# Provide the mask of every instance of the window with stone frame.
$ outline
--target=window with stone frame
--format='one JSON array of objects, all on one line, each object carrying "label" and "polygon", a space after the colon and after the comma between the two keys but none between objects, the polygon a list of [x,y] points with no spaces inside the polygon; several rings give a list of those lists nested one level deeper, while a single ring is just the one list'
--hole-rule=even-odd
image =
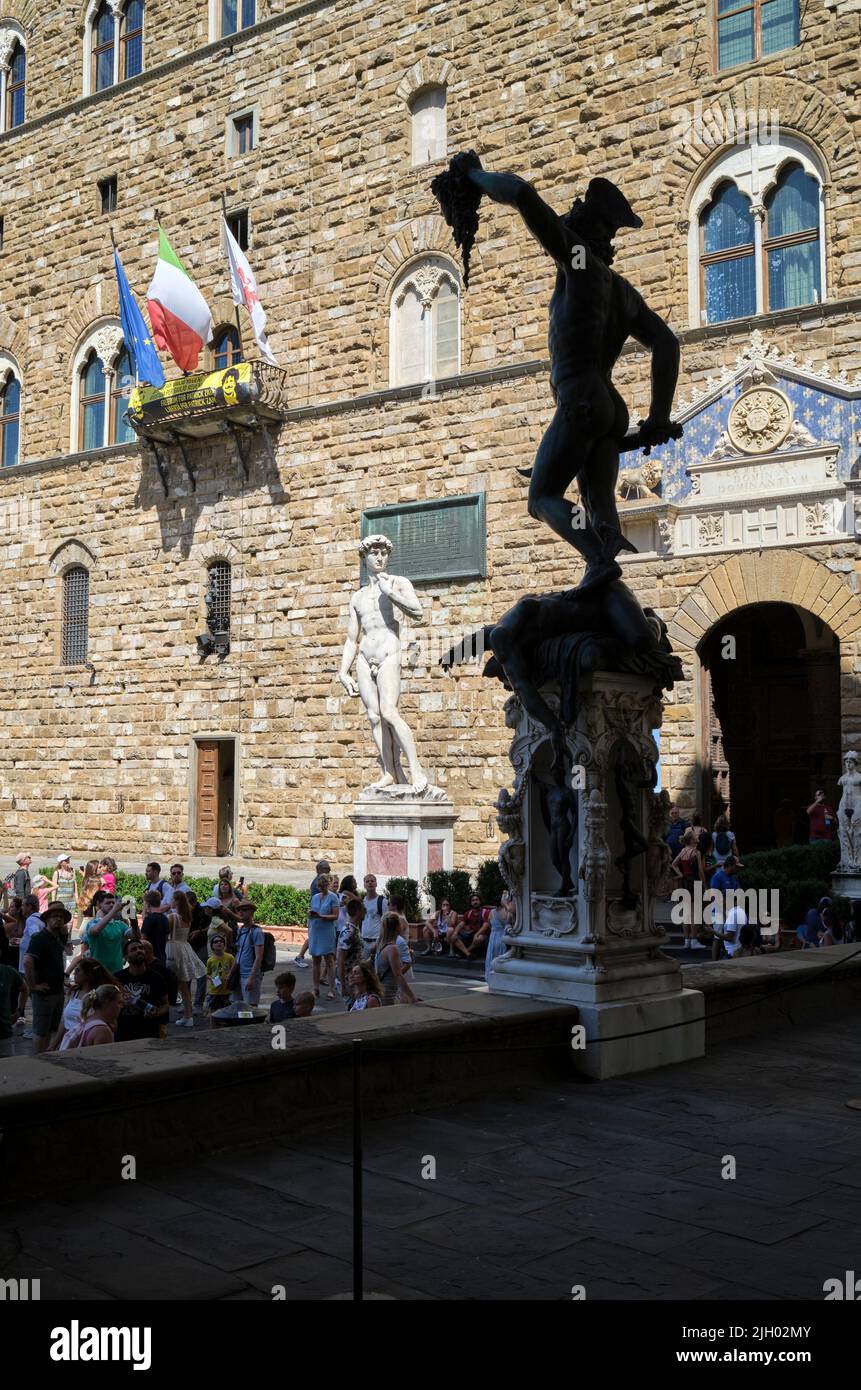
[{"label": "window with stone frame", "polygon": [[236,364],[245,360],[242,351],[238,329],[232,325],[222,325],[216,329],[213,336],[211,349],[213,370],[217,371],[224,370]]},{"label": "window with stone frame", "polygon": [[234,114],[228,118],[228,156],[233,158],[252,153],[255,148],[257,142],[256,119],[256,114],[253,109],[245,112]]},{"label": "window with stone frame", "polygon": [[454,267],[442,258],[434,256],[415,262],[401,274],[392,292],[390,311],[390,384],[394,386],[414,384],[456,375],[459,370],[460,346],[460,307],[459,278]]},{"label": "window with stone frame", "polygon": [[3,96],[4,116],[3,129],[10,130],[23,124],[25,120],[26,106],[26,50],[20,39],[16,39],[13,44],[9,65],[5,72],[4,91]]},{"label": "window with stone frame", "polygon": [[720,70],[748,63],[798,45],[800,41],[800,0],[715,0],[714,24],[715,66]]},{"label": "window with stone frame", "polygon": [[87,348],[82,358],[77,374],[77,450],[82,452],[118,444],[133,442],[136,436],[125,418],[130,393],[134,385],[134,375],[130,355],[121,343],[112,352],[113,342],[103,346],[100,342]]},{"label": "window with stone frame", "polygon": [[443,85],[426,86],[413,96],[409,106],[411,121],[411,150],[413,166],[447,158],[446,89]]},{"label": "window with stone frame", "polygon": [[213,636],[224,637],[230,635],[231,603],[231,564],[227,561],[219,559],[214,561],[208,566],[206,594],[205,598],[207,626]]},{"label": "window with stone frame", "polygon": [[20,380],[10,367],[4,367],[0,362],[0,468],[15,466],[20,461],[21,387]]},{"label": "window with stone frame", "polygon": [[253,26],[256,22],[256,0],[221,0],[220,7],[220,33],[223,38]]},{"label": "window with stone frame", "polygon": [[90,91],[97,92],[115,84],[115,59],[116,23],[114,11],[107,0],[102,0],[92,17],[91,26],[91,68]]},{"label": "window with stone frame", "polygon": [[144,69],[144,17],[145,9],[144,0],[128,0],[121,13],[120,28],[119,79],[121,81],[140,74]]},{"label": "window with stone frame", "polygon": [[87,659],[89,615],[89,572],[84,566],[73,566],[63,575],[63,593],[61,659],[64,666],[82,665]]},{"label": "window with stone frame", "polygon": [[824,177],[820,158],[796,136],[781,136],[780,140],[758,140],[727,147],[711,165],[693,193],[690,204],[689,245],[691,280],[690,307],[692,325],[720,323],[820,302],[825,298]]}]

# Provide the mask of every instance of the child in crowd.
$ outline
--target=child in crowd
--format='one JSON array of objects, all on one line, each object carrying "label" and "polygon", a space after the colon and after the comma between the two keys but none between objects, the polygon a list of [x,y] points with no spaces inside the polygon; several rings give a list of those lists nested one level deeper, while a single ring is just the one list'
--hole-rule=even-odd
[{"label": "child in crowd", "polygon": [[230,990],[228,981],[235,962],[235,957],[226,951],[226,942],[224,936],[214,934],[210,944],[212,953],[207,960],[206,967],[207,1010],[210,1015],[210,1026],[214,1026],[211,1015],[218,1010],[226,1007],[230,1002]]},{"label": "child in crowd", "polygon": [[277,975],[274,981],[278,997],[270,1006],[269,1023],[280,1023],[295,1017],[295,1009],[293,997],[296,981],[295,975],[288,970]]},{"label": "child in crowd", "polygon": [[100,884],[101,889],[112,896],[115,896],[116,890],[116,877],[117,867],[116,862],[112,857],[104,856],[100,862],[99,867]]},{"label": "child in crowd", "polygon": [[304,991],[295,997],[293,1002],[295,1018],[304,1018],[310,1016],[313,1012],[315,1005],[315,994],[311,991]]},{"label": "child in crowd", "polygon": [[37,896],[39,905],[39,914],[44,913],[48,905],[50,893],[50,887],[48,879],[43,874],[37,874],[32,881],[32,892]]}]

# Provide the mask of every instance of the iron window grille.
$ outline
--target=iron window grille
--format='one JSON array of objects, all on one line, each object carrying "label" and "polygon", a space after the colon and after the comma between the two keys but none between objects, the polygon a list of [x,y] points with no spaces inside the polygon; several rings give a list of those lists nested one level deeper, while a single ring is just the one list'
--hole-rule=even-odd
[{"label": "iron window grille", "polygon": [[89,579],[89,573],[84,567],[74,567],[64,577],[62,644],[62,661],[65,666],[80,665],[86,661],[88,645]]},{"label": "iron window grille", "polygon": [[231,565],[225,561],[216,561],[209,568],[208,574],[207,611],[207,625],[213,636],[228,636],[230,631],[231,579]]}]

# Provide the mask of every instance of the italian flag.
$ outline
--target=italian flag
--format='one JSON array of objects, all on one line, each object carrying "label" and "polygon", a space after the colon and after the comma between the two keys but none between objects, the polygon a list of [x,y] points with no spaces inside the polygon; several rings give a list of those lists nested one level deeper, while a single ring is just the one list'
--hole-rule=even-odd
[{"label": "italian flag", "polygon": [[147,293],[147,305],[155,344],[168,353],[184,372],[194,371],[197,367],[201,350],[212,336],[212,316],[203,297],[187,273],[163,231],[159,227],[159,256],[155,272]]}]

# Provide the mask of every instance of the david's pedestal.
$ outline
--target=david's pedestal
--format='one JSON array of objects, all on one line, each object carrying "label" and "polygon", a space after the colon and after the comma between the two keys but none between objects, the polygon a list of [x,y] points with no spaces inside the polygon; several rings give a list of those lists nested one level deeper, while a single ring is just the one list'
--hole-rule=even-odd
[{"label": "david's pedestal", "polygon": [[377,792],[365,791],[354,803],[351,817],[354,827],[354,871],[359,884],[366,873],[374,873],[382,885],[390,877],[409,876],[422,885],[428,871],[453,868],[453,828],[458,817],[450,800],[437,788],[430,788],[421,798],[414,795],[411,788],[390,787]]},{"label": "david's pedestal", "polygon": [[844,868],[839,865],[837,869],[831,874],[831,886],[832,896],[842,896],[851,899],[861,899],[861,867],[855,867],[849,866]]},{"label": "david's pedestal", "polygon": [[[701,993],[683,988],[679,965],[661,951],[668,937],[653,918],[653,898],[668,891],[666,847],[661,836],[662,801],[652,792],[657,751],[652,732],[661,723],[661,702],[651,678],[600,671],[581,680],[574,722],[565,729],[569,757],[562,789],[552,766],[552,751],[547,731],[528,716],[515,696],[506,705],[506,721],[515,731],[510,754],[515,773],[514,792],[501,791],[497,806],[499,826],[509,836],[500,851],[500,867],[517,904],[517,920],[506,935],[507,952],[494,961],[490,990],[575,1003],[585,1032],[585,1047],[571,1046],[575,1067],[591,1077],[605,1078],[701,1056],[704,1052],[704,1001]],[[561,870],[567,862],[573,891],[560,896]],[[554,690],[541,690],[551,707],[559,708]]]}]

